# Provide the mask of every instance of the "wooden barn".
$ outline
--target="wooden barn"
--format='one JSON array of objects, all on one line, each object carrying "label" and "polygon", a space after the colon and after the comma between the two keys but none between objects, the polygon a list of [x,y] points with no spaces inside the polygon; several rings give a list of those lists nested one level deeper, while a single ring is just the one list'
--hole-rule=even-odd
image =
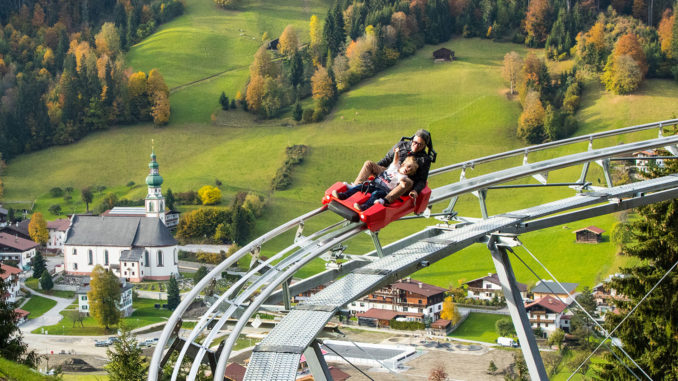
[{"label": "wooden barn", "polygon": [[576,243],[600,243],[602,240],[602,235],[605,231],[595,226],[591,226],[574,231],[576,235]]},{"label": "wooden barn", "polygon": [[448,49],[443,47],[433,52],[433,57],[436,62],[447,61],[453,61],[454,59],[454,51],[452,51]]}]

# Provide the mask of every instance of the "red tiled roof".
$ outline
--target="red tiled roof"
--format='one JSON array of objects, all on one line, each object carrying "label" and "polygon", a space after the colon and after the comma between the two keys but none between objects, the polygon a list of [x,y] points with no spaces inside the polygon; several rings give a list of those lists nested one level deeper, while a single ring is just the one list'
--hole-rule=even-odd
[{"label": "red tiled roof", "polygon": [[18,268],[4,264],[0,263],[0,268],[3,270],[0,276],[3,280],[8,278],[13,274],[20,274],[21,270]]},{"label": "red tiled roof", "polygon": [[590,226],[585,228],[579,229],[573,232],[574,233],[575,233],[586,230],[593,232],[597,234],[601,234],[606,231],[595,226]]},{"label": "red tiled roof", "polygon": [[527,309],[537,305],[556,313],[560,313],[566,309],[567,305],[554,297],[549,295],[541,298],[531,303],[525,305],[526,310]]},{"label": "red tiled roof", "polygon": [[53,229],[59,231],[64,231],[64,232],[69,228],[70,224],[70,220],[68,219],[58,219],[56,220],[47,222],[47,228],[49,229]]},{"label": "red tiled roof", "polygon": [[347,373],[335,367],[331,366],[330,365],[329,370],[333,380],[336,381],[344,381],[347,379],[351,376]]},{"label": "red tiled roof", "polygon": [[393,284],[392,287],[398,289],[426,296],[428,297],[442,293],[444,293],[447,289],[428,284],[415,280],[402,280]]},{"label": "red tiled roof", "polygon": [[229,379],[233,381],[243,381],[246,370],[246,367],[236,363],[229,363],[226,367],[224,376]]},{"label": "red tiled roof", "polygon": [[431,328],[437,329],[441,329],[447,327],[451,322],[450,320],[440,319],[437,320],[431,324]]},{"label": "red tiled roof", "polygon": [[36,242],[15,236],[5,233],[0,233],[0,245],[2,245],[16,249],[22,251],[26,251],[39,246]]},{"label": "red tiled roof", "polygon": [[373,308],[372,308],[367,311],[363,313],[357,313],[356,316],[361,317],[377,319],[382,320],[391,320],[399,316],[404,316],[421,317],[424,315],[421,313],[403,312]]},{"label": "red tiled roof", "polygon": [[14,311],[16,315],[17,319],[19,319],[27,317],[30,313],[30,312],[19,308],[15,308]]}]

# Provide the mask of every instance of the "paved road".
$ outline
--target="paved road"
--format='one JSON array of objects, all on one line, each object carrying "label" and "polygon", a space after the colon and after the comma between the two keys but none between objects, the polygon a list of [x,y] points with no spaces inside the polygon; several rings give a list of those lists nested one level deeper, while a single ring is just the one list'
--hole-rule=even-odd
[{"label": "paved road", "polygon": [[[74,302],[74,299],[67,299],[43,294],[34,290],[30,290],[33,295],[37,295],[56,301],[57,303],[53,308],[46,312],[41,316],[37,318],[29,320],[20,326],[21,333],[29,333],[33,330],[40,327],[57,324],[63,317],[59,312],[60,312]],[[21,285],[27,288],[25,284]]]},{"label": "paved road", "polygon": [[203,252],[218,253],[221,251],[227,252],[232,245],[217,245],[195,244],[188,245],[178,246],[178,249],[181,250],[191,252],[197,252],[201,251]]}]

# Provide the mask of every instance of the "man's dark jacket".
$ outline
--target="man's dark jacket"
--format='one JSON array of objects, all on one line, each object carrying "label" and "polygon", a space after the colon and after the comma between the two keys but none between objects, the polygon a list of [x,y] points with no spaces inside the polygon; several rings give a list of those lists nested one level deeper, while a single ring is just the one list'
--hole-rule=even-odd
[{"label": "man's dark jacket", "polygon": [[[418,194],[426,185],[431,162],[430,157],[426,154],[425,149],[423,149],[417,152],[411,152],[411,141],[405,140],[407,141],[401,141],[395,145],[399,152],[399,164],[402,164],[406,157],[413,156],[418,164],[418,168],[415,174],[411,177],[414,183],[413,188]],[[377,164],[383,167],[388,167],[393,160],[394,152],[391,148],[384,158],[380,160]]]}]

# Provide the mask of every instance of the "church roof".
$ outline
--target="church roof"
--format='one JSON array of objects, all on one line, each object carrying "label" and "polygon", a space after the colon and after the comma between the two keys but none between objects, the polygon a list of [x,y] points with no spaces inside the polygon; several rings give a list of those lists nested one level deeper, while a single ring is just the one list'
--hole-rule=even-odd
[{"label": "church roof", "polygon": [[167,227],[156,217],[115,217],[93,216],[75,216],[64,244],[73,245],[106,246],[141,247],[170,246],[178,244]]}]

